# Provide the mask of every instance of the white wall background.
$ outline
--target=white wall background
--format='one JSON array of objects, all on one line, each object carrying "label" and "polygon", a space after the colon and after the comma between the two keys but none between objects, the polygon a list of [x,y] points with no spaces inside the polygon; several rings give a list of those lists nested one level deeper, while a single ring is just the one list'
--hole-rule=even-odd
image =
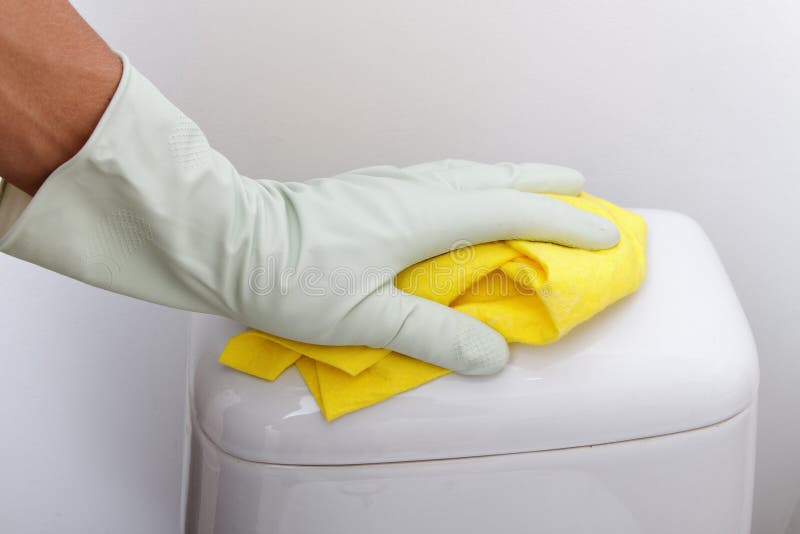
[{"label": "white wall background", "polygon": [[[754,534],[800,534],[800,351],[798,262],[800,213],[795,204],[800,163],[800,32],[800,4],[787,0],[634,1],[414,0],[376,2],[369,0],[267,2],[190,0],[78,0],[74,4],[113,46],[127,52],[133,63],[203,127],[213,143],[249,176],[289,179],[317,176],[376,163],[406,164],[443,157],[560,163],[581,169],[589,179],[589,190],[625,205],[677,209],[699,219],[719,248],[754,328],[761,354],[762,376]],[[0,258],[2,298],[0,333],[6,385],[0,392],[3,487],[0,514],[10,514],[15,532],[100,533],[168,533],[176,531],[185,315],[86,288],[7,258]],[[42,506],[62,498],[62,507]]]}]

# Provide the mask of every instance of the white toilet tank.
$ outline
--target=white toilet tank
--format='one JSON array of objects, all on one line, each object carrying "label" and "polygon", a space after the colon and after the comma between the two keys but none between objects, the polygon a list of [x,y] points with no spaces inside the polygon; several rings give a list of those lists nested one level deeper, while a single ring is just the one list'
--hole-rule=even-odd
[{"label": "white toilet tank", "polygon": [[734,534],[750,532],[758,377],[757,356],[749,326],[728,278],[707,236],[693,220],[678,213],[656,210],[637,210],[648,222],[648,275],[641,289],[548,347],[514,345],[508,368],[491,377],[446,376],[363,410],[326,423],[297,371],[292,367],[272,384],[222,366],[216,361],[228,338],[244,328],[225,319],[201,315],[194,316],[190,361],[191,455],[184,486],[186,532],[194,534],[445,534],[449,533],[550,534]]}]

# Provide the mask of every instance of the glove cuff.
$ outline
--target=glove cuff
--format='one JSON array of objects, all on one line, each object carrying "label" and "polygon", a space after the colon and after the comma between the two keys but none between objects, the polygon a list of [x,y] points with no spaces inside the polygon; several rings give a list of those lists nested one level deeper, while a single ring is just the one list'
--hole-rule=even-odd
[{"label": "glove cuff", "polygon": [[53,171],[46,179],[36,194],[21,206],[19,201],[14,202],[14,209],[11,209],[10,202],[3,201],[5,227],[0,235],[0,250],[13,256],[50,268],[50,260],[62,255],[69,257],[73,255],[71,251],[63,249],[57,243],[46,247],[40,242],[44,236],[44,228],[51,225],[58,217],[58,212],[52,208],[59,205],[66,206],[65,198],[58,199],[65,189],[70,190],[75,188],[80,180],[75,179],[74,174],[81,175],[81,167],[86,167],[94,157],[101,136],[108,123],[113,120],[114,112],[124,98],[130,77],[131,66],[125,54],[115,51],[122,61],[123,67],[121,78],[110,101],[90,136],[77,153]]},{"label": "glove cuff", "polygon": [[52,173],[0,241],[0,251],[79,280],[123,294],[184,309],[226,313],[227,304],[219,302],[212,288],[217,284],[207,258],[217,256],[223,233],[229,224],[229,216],[241,188],[240,177],[228,160],[210,148],[201,130],[130,64],[125,54],[115,51],[123,62],[123,73],[117,89],[89,138],[79,151]]},{"label": "glove cuff", "polygon": [[5,182],[0,177],[0,237],[1,239],[13,225],[30,202],[31,198],[28,194],[9,183]]}]

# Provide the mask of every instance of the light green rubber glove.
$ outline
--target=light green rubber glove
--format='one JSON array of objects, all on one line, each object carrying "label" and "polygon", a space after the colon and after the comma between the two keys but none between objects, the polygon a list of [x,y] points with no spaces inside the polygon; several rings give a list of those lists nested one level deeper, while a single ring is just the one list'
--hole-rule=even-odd
[{"label": "light green rubber glove", "polygon": [[592,249],[612,247],[618,240],[618,230],[608,221],[537,193],[579,194],[584,178],[572,169],[540,164],[484,165],[462,161],[445,161],[402,168],[379,166],[301,183],[251,179],[240,175],[227,159],[210,147],[203,133],[121,55],[125,67],[117,91],[87,144],[53,173],[0,242],[2,251],[95,286],[172,307],[230,317],[244,324],[283,337],[317,344],[382,346],[465,374],[486,374],[498,371],[508,360],[508,345],[497,332],[473,318],[442,305],[394,290],[393,276],[414,263],[450,250],[455,243],[479,243],[514,238],[547,241]]}]

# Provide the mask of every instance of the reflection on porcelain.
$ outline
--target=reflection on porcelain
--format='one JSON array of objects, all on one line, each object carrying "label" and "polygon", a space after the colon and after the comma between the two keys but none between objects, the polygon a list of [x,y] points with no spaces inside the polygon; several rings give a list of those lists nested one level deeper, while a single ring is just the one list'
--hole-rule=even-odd
[{"label": "reflection on porcelain", "polygon": [[302,397],[299,400],[300,405],[298,409],[288,413],[281,418],[284,420],[298,416],[310,414],[319,414],[320,410],[315,400],[312,395],[308,394]]}]

